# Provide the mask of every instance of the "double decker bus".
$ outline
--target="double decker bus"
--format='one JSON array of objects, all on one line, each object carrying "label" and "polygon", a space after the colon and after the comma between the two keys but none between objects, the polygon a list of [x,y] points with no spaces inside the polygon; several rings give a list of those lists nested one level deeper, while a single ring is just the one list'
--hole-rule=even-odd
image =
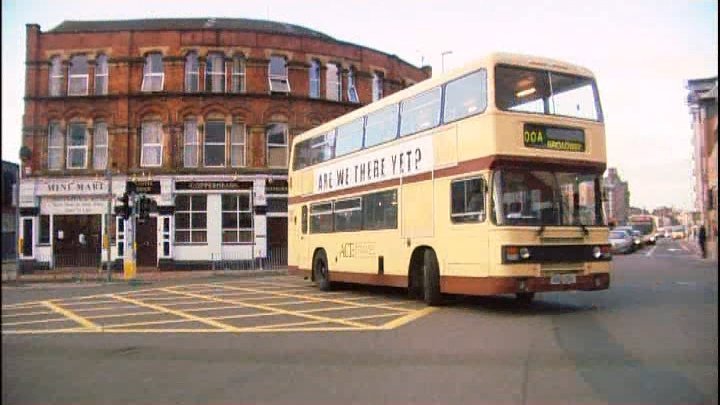
[{"label": "double decker bus", "polygon": [[628,219],[628,224],[635,230],[639,231],[642,235],[643,243],[650,244],[656,244],[657,222],[657,218],[651,215],[641,215],[630,215]]},{"label": "double decker bus", "polygon": [[292,143],[289,177],[289,272],[311,278],[324,291],[335,282],[342,282],[403,287],[429,305],[440,304],[443,293],[477,295],[514,294],[521,302],[530,302],[536,292],[608,289],[610,281],[611,259],[608,230],[603,214],[600,181],[607,164],[603,117],[595,79],[590,70],[557,60],[498,52],[464,67],[427,80],[296,136]]}]

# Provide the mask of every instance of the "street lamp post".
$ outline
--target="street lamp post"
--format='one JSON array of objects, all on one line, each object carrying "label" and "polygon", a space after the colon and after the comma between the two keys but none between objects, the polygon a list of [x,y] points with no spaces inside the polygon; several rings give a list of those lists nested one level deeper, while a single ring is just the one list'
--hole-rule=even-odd
[{"label": "street lamp post", "polygon": [[452,54],[452,51],[450,50],[446,51],[443,51],[441,54],[441,68],[443,74],[444,72],[444,59],[446,55]]}]

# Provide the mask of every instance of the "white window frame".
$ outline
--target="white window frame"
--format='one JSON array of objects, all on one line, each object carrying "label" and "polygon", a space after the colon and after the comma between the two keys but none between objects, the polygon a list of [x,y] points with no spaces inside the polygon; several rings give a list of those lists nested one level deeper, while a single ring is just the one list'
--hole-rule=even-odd
[{"label": "white window frame", "polygon": [[[141,148],[140,167],[161,167],[163,159],[163,147],[164,133],[162,129],[162,123],[159,121],[144,121],[141,125]],[[159,129],[160,136],[159,143],[155,143],[145,142],[145,130],[147,125],[157,125]],[[145,148],[157,148],[160,147],[160,158],[158,164],[149,164],[145,162]]]},{"label": "white window frame", "polygon": [[355,81],[356,74],[355,69],[351,68],[348,71],[348,86],[347,93],[348,101],[355,103],[359,103],[359,97],[356,86]]},{"label": "white window frame", "polygon": [[[221,199],[227,196],[229,196],[233,198],[235,202],[235,210],[227,210],[221,207],[221,244],[235,245],[248,244],[254,244],[254,220],[252,195],[248,192],[244,192],[242,193],[221,195]],[[226,214],[235,214],[237,221],[237,227],[229,228],[224,227],[222,223],[222,217]],[[249,214],[251,221],[249,228],[244,228],[240,226],[240,221],[239,219],[241,214]],[[248,201],[248,206],[247,210],[242,210],[239,206],[239,196],[247,197]],[[225,241],[224,236],[225,232],[229,232],[234,231],[236,235],[236,241]],[[241,232],[250,232],[250,241],[240,241],[239,236]]]},{"label": "white window frame", "polygon": [[[227,156],[227,125],[224,120],[209,120],[204,123],[203,128],[203,166],[217,168],[226,166]],[[207,142],[208,125],[211,123],[223,123],[223,142]],[[218,146],[223,145],[223,157],[222,164],[218,165],[208,165],[207,160],[208,155],[207,148],[209,146]]]},{"label": "white window frame", "polygon": [[[276,55],[272,55],[269,62],[268,67],[268,72],[269,88],[270,92],[285,93],[291,93],[291,88],[288,75],[287,59],[283,56]],[[272,73],[273,60],[282,60],[284,65],[283,67],[284,73],[280,75]],[[273,81],[279,81],[283,83],[287,86],[287,90],[275,88],[273,88],[277,86],[273,86]]]},{"label": "white window frame", "polygon": [[[246,74],[246,61],[243,55],[235,55],[233,58],[231,67],[232,71],[231,76],[231,86],[230,88],[232,93],[242,93],[246,92],[245,80]],[[236,62],[239,66],[239,69],[236,70]],[[234,89],[237,87],[237,90]],[[235,84],[239,84],[236,86]]]},{"label": "white window frame", "polygon": [[[67,137],[66,144],[67,144],[66,151],[66,165],[67,169],[83,169],[87,168],[88,158],[88,133],[87,124],[80,122],[71,122],[68,126],[66,136]],[[72,127],[74,126],[82,126],[84,129],[84,145],[71,145]],[[71,152],[78,150],[83,152],[83,164],[80,166],[71,166],[73,160],[70,158]]]},{"label": "white window frame", "polygon": [[[201,86],[199,73],[200,71],[199,63],[199,59],[198,55],[196,51],[189,51],[185,58],[184,73],[184,89],[186,93],[193,93],[201,91]],[[197,87],[196,89],[189,89],[189,76],[195,76]],[[190,70],[189,63],[188,59],[192,56],[194,56],[195,70]]]},{"label": "white window frame", "polygon": [[[225,83],[226,79],[225,72],[225,58],[223,53],[219,52],[210,52],[207,56],[205,66],[205,91],[209,91],[212,93],[225,93]],[[211,58],[217,58],[220,62],[221,70],[216,66],[212,66],[214,70],[209,70],[208,67],[210,63]],[[214,76],[221,76],[222,80],[219,81],[221,88],[217,89],[213,88],[212,84]]]},{"label": "white window frame", "polygon": [[[51,121],[48,125],[48,170],[61,170],[64,165],[63,157],[64,155],[64,147],[65,137],[61,129],[59,121]],[[57,163],[53,168],[51,158],[54,150],[58,159]],[[57,145],[53,145],[51,139],[53,136],[57,137]],[[56,127],[56,131],[52,130]]]},{"label": "white window frame", "polygon": [[[289,128],[287,123],[281,122],[277,122],[273,123],[269,123],[269,127],[273,125],[280,125],[284,126],[285,144],[271,143],[269,135],[269,128],[266,132],[266,159],[267,167],[272,168],[288,168],[289,136]],[[270,162],[270,152],[269,154],[271,148],[281,148],[281,147],[285,149],[285,161],[283,165],[271,165]]]},{"label": "white window frame", "polygon": [[[109,73],[108,58],[106,54],[101,54],[96,57],[96,64],[94,84],[95,89],[95,95],[107,95],[109,87]],[[104,78],[104,85],[101,92],[98,92],[99,87],[98,84],[98,78]],[[104,69],[100,69],[100,67],[104,67]]]},{"label": "white window frame", "polygon": [[[195,168],[199,166],[200,137],[198,120],[194,119],[185,119],[183,126],[183,167],[190,168]],[[187,152],[189,147],[195,149],[194,158],[194,163],[190,162],[190,164],[187,160],[188,156]],[[188,139],[188,133],[189,135],[188,126],[188,125],[194,124],[194,128],[195,134],[194,141]]]},{"label": "white window frame", "polygon": [[320,63],[316,60],[312,60],[311,65],[309,71],[309,98],[320,98],[321,83],[320,70]]},{"label": "white window frame", "polygon": [[[70,62],[70,66],[68,71],[67,94],[69,96],[84,96],[89,94],[89,74],[88,59],[86,55],[76,55],[71,58]],[[73,67],[73,62],[81,58],[85,58],[85,73],[72,73]],[[84,81],[84,91],[76,92],[71,91],[72,85],[74,81],[79,79]]]},{"label": "white window frame", "polygon": [[384,81],[384,77],[381,73],[376,71],[377,72],[373,72],[372,83],[372,102],[382,99],[384,95],[383,92]]},{"label": "white window frame", "polygon": [[49,96],[55,97],[62,96],[62,92],[63,86],[62,82],[64,78],[63,68],[62,63],[60,56],[54,56],[51,60],[51,65],[49,71],[49,85],[48,92]]},{"label": "white window frame", "polygon": [[[326,99],[333,101],[342,101],[342,82],[341,65],[333,63],[328,63],[326,66]],[[333,70],[331,67],[333,67],[335,74],[332,74]]]},{"label": "white window frame", "polygon": [[[247,131],[245,123],[239,122],[234,122],[231,127],[230,142],[230,161],[231,167],[246,167],[246,157]],[[242,161],[238,164],[235,160],[235,155],[232,150],[239,146],[242,148]],[[242,128],[240,130],[242,134],[242,142],[235,142],[235,139],[233,135],[235,133],[234,129],[238,127]]]},{"label": "white window frame", "polygon": [[[94,123],[93,146],[93,168],[96,170],[103,170],[108,167],[109,155],[108,144],[109,146],[109,134],[106,122],[102,121]],[[98,143],[99,136],[100,132],[104,127],[104,143]],[[105,159],[102,165],[99,164],[98,157],[101,154],[98,152],[104,152]]]},{"label": "white window frame", "polygon": [[[202,211],[193,209],[193,198],[199,194],[183,194],[176,197],[177,198],[188,198],[188,210],[184,211],[176,210],[170,225],[175,222],[175,215],[180,214],[188,214],[188,228],[178,228],[176,222],[174,225],[173,239],[175,244],[182,245],[208,245],[208,210],[207,206],[208,202],[208,194],[202,194],[198,196],[205,198],[205,204],[206,208]],[[193,228],[193,214],[205,214],[205,228]],[[205,233],[205,241],[197,242],[193,242],[193,234],[194,232]],[[189,241],[177,241],[177,232],[189,232]]]},{"label": "white window frame", "polygon": [[[163,55],[158,52],[154,52],[147,55],[145,59],[145,64],[143,70],[143,80],[141,86],[141,92],[148,92],[163,91],[164,87],[164,72]],[[163,72],[153,72],[152,55],[160,55],[160,63],[162,67]],[[147,79],[153,77],[161,77],[161,82],[160,89],[146,88],[146,83],[150,84],[154,82]]]}]

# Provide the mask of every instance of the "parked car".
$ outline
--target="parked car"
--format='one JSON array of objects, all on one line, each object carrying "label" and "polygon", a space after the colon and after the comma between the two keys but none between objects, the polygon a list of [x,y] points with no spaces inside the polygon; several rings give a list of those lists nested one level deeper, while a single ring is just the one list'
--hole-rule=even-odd
[{"label": "parked car", "polygon": [[633,252],[635,248],[633,238],[627,230],[612,230],[609,234],[609,241],[611,245],[611,251],[614,253],[620,253],[624,254]]}]

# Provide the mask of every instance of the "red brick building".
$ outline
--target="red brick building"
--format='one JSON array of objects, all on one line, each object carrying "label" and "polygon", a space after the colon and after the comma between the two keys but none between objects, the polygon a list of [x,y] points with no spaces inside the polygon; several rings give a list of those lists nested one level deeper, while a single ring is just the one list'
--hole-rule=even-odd
[{"label": "red brick building", "polygon": [[[315,126],[427,78],[431,73],[429,68],[420,69],[392,55],[336,39],[305,27],[260,20],[210,18],[112,21],[66,21],[45,33],[35,24],[27,25],[26,79],[21,192],[22,258],[27,266],[53,267],[86,265],[95,266],[107,255],[102,245],[109,194],[113,195],[113,213],[119,209],[117,199],[131,187],[153,199],[157,207],[147,222],[137,225],[138,265],[154,267],[203,267],[213,260],[248,260],[265,257],[285,245],[287,228],[287,165],[291,138]],[[109,222],[112,261],[126,259],[132,224],[113,214]]]}]

